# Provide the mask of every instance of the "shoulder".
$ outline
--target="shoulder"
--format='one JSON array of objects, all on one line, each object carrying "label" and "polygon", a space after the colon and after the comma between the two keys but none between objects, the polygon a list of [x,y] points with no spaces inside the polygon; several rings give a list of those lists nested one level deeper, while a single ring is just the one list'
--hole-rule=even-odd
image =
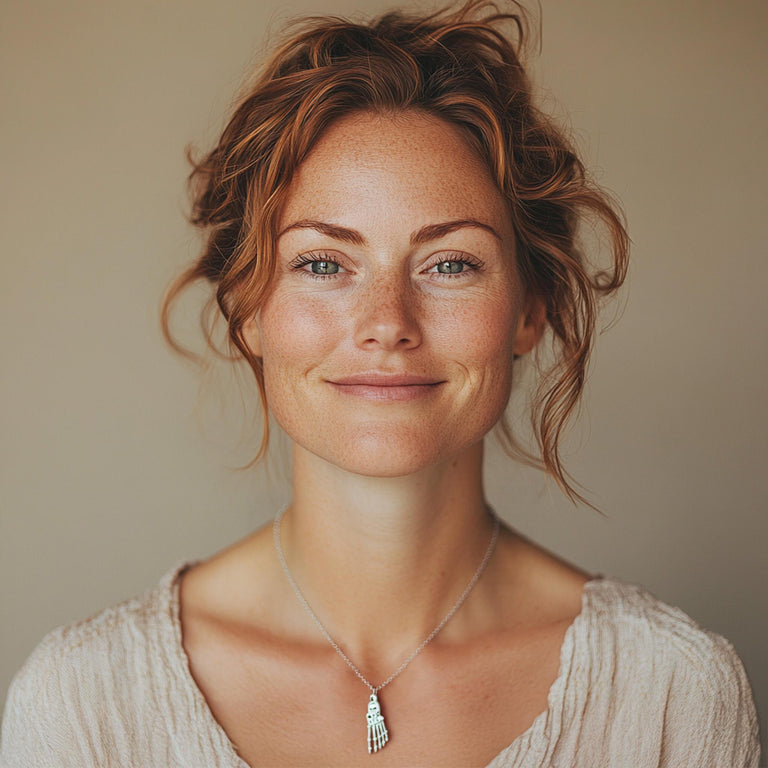
[{"label": "shoulder", "polygon": [[125,664],[129,659],[146,652],[161,639],[166,628],[164,622],[170,602],[170,576],[178,569],[174,568],[154,587],[143,593],[101,610],[91,616],[54,629],[45,635],[29,656],[15,678],[15,683],[22,684],[32,679],[39,684],[48,685],[55,680],[58,686],[81,683],[86,677],[112,675],[117,672],[126,673]]},{"label": "shoulder", "polygon": [[595,693],[595,700],[604,699],[613,712],[619,711],[623,727],[633,733],[635,729],[653,732],[655,724],[660,749],[668,754],[691,755],[695,750],[703,764],[712,764],[713,759],[734,760],[730,755],[741,755],[743,760],[727,764],[752,765],[757,759],[758,729],[753,696],[742,662],[731,643],[719,634],[706,630],[683,611],[660,600],[642,587],[613,579],[599,579],[589,583],[585,595],[585,612],[582,639],[587,646],[580,651],[592,655],[593,683],[605,689]]},{"label": "shoulder", "polygon": [[739,658],[730,642],[720,635],[703,628],[684,611],[661,600],[642,587],[611,578],[601,578],[588,583],[585,598],[589,629],[601,639],[601,647],[623,661],[641,665],[653,663],[661,670],[674,671],[678,679],[700,678],[712,687],[733,680],[735,673],[743,669]]},{"label": "shoulder", "polygon": [[[107,726],[111,728],[123,721],[126,730],[132,728],[130,721],[136,712],[150,704],[155,677],[170,665],[173,650],[171,606],[171,586],[176,575],[185,564],[178,564],[162,577],[157,586],[89,617],[52,630],[38,644],[15,675],[9,689],[2,727],[2,758],[16,765],[43,764],[51,749],[69,750],[85,758],[80,749],[91,740],[83,736]],[[28,763],[19,755],[28,755]]]}]

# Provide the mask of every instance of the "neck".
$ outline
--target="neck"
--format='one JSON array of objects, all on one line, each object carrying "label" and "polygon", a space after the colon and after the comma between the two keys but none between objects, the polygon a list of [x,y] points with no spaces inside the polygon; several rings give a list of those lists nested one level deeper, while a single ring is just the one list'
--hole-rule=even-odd
[{"label": "neck", "polygon": [[281,535],[283,549],[293,577],[325,628],[374,683],[389,674],[403,657],[413,651],[449,611],[477,569],[490,540],[493,525],[484,502],[482,488],[482,444],[477,444],[450,462],[406,477],[380,478],[350,475],[298,447],[294,447],[294,501],[283,517]]}]

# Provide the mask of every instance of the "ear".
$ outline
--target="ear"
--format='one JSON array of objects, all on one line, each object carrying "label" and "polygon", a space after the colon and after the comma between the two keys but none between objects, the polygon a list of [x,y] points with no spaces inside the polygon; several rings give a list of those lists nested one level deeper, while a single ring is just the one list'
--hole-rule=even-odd
[{"label": "ear", "polygon": [[242,336],[251,351],[256,357],[263,357],[262,351],[260,321],[260,316],[258,312],[243,324],[242,331]]},{"label": "ear", "polygon": [[517,357],[528,353],[534,348],[541,338],[544,332],[546,324],[546,306],[539,297],[533,296],[528,298],[525,309],[520,315],[513,345],[513,354]]}]

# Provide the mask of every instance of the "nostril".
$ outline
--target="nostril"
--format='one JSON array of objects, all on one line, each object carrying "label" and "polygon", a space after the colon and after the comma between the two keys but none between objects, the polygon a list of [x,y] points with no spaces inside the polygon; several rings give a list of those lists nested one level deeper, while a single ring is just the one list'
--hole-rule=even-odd
[{"label": "nostril", "polygon": [[387,296],[388,300],[382,301],[382,295],[370,297],[370,301],[358,307],[355,334],[357,344],[363,346],[379,345],[389,349],[398,348],[406,348],[419,345],[421,338],[421,331],[413,304],[405,293]]}]

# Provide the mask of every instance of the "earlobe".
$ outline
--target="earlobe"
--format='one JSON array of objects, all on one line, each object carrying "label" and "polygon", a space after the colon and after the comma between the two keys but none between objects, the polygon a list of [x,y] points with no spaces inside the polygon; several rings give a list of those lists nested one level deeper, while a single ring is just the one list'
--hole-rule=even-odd
[{"label": "earlobe", "polygon": [[546,307],[543,301],[534,297],[529,300],[527,308],[520,316],[513,346],[513,353],[516,358],[529,353],[536,345],[542,337],[546,324]]}]

